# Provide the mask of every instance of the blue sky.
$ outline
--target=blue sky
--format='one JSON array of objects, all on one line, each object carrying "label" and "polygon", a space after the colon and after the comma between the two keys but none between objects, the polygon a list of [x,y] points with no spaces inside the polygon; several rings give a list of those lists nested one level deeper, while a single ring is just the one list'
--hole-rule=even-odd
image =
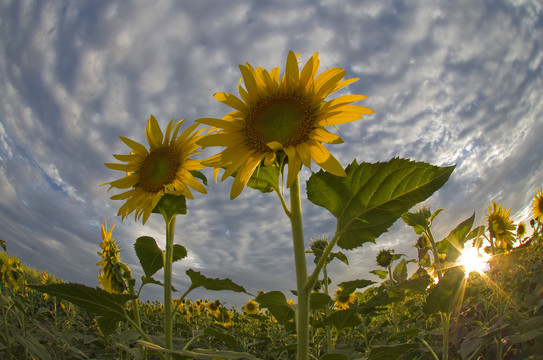
[{"label": "blue sky", "polygon": [[[458,223],[476,212],[476,225],[483,224],[489,203],[496,201],[510,209],[515,222],[528,218],[531,199],[543,183],[543,79],[543,11],[539,1],[386,1],[382,0],[220,1],[58,1],[0,0],[0,238],[6,241],[8,252],[21,258],[28,265],[48,271],[67,281],[97,285],[100,224],[117,222],[114,235],[123,247],[122,258],[129,265],[138,280],[142,274],[132,246],[138,236],[151,235],[163,246],[164,231],[160,216],[152,216],[146,225],[115,216],[121,203],[109,199],[107,188],[98,186],[120,176],[102,164],[114,161],[111,154],[128,152],[119,135],[145,143],[144,125],[152,113],[164,128],[170,119],[187,119],[187,124],[200,117],[221,117],[231,110],[213,98],[215,92],[224,91],[236,94],[240,75],[237,65],[246,63],[270,69],[279,65],[283,71],[287,52],[292,49],[304,63],[314,52],[320,52],[321,70],[338,66],[348,71],[347,78],[361,78],[341,93],[365,94],[368,98],[359,104],[373,109],[376,113],[357,122],[337,127],[346,143],[329,148],[341,163],[386,161],[395,156],[442,165],[458,164],[448,183],[426,202],[432,209],[447,208],[436,220],[436,234],[441,239]],[[191,268],[211,277],[228,277],[254,294],[258,289],[287,291],[295,287],[290,226],[276,197],[247,189],[236,200],[229,200],[231,179],[220,184],[210,183],[207,195],[197,195],[189,204],[189,214],[178,219],[176,240],[187,248],[190,256],[174,266],[174,285],[181,290],[188,286],[185,270]],[[377,268],[374,259],[379,248],[392,248],[413,258],[415,235],[400,220],[373,244],[346,253],[352,265],[332,264],[329,271],[334,283],[359,278],[374,279],[369,271]],[[306,201],[303,205],[306,244],[319,235],[332,235],[336,221],[324,210]],[[234,306],[251,298],[246,294],[198,292],[195,297],[219,298]],[[144,297],[158,300],[162,290],[151,284]],[[302,173],[302,182],[311,174],[307,168]]]}]

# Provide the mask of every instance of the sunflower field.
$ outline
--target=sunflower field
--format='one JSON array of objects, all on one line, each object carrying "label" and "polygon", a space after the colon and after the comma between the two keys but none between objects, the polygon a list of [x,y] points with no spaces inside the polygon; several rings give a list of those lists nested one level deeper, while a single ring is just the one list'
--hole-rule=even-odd
[{"label": "sunflower field", "polygon": [[[353,103],[366,99],[365,95],[351,94],[326,99],[358,79],[345,79],[346,71],[335,67],[318,74],[320,60],[317,52],[300,68],[297,55],[289,51],[282,78],[278,67],[271,70],[240,64],[239,96],[218,91],[213,97],[234,110],[219,118],[200,118],[191,123],[169,121],[164,132],[152,114],[144,127],[148,146],[122,136],[120,140],[129,148],[126,154],[113,154],[118,163],[106,163],[105,167],[122,173],[121,177],[105,184],[112,190],[121,190],[110,199],[122,202],[117,214],[122,220],[132,214],[144,224],[152,214],[164,218],[165,249],[161,249],[153,237],[142,235],[133,244],[144,276],[136,281],[129,266],[121,261],[121,249],[113,234],[114,226],[102,225],[97,277],[99,287],[60,281],[46,272],[34,271],[6,252],[9,245],[2,241],[0,280],[1,309],[0,354],[5,359],[321,359],[325,360],[454,359],[543,359],[543,271],[542,248],[543,194],[539,190],[533,198],[530,235],[526,223],[513,224],[509,210],[494,202],[488,208],[485,225],[474,225],[475,214],[451,227],[449,235],[437,240],[432,229],[443,209],[432,210],[420,205],[447,182],[455,168],[399,158],[373,163],[353,161],[345,168],[326,147],[344,142],[330,128],[373,114],[373,110]],[[193,189],[205,195],[209,185],[203,170],[211,169],[216,180],[222,171],[221,181],[233,177],[230,199],[235,200],[247,187],[276,197],[291,225],[296,286],[289,294],[263,289],[239,309],[226,307],[218,299],[190,300],[189,294],[196,289],[249,293],[229,278],[211,278],[189,268],[185,274],[190,280],[186,290],[172,287],[172,264],[187,257],[187,249],[175,240],[175,217],[185,215],[194,204]],[[381,282],[357,278],[342,282],[334,289],[327,266],[333,261],[350,262],[342,250],[351,250],[375,241],[399,219],[412,228],[417,257],[412,260],[392,249],[381,249],[376,257],[374,274]],[[302,218],[302,198],[299,173],[304,166],[312,171],[305,185],[307,201],[328,211],[338,222],[333,236],[314,239],[306,247]],[[159,286],[163,291],[163,300],[152,303],[139,300],[143,286]],[[196,159],[203,149],[219,147],[221,151],[203,159]],[[313,162],[320,170],[311,170]],[[314,264],[306,264],[311,256]]]}]

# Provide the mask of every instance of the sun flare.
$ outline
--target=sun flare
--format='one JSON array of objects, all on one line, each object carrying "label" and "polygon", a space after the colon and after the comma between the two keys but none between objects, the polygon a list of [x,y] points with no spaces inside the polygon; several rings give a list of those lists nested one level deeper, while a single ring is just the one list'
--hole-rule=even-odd
[{"label": "sun flare", "polygon": [[458,259],[459,265],[463,267],[467,277],[472,272],[476,272],[481,273],[485,272],[489,270],[489,266],[488,261],[491,255],[484,253],[479,253],[475,247],[468,245],[462,250],[462,253]]}]

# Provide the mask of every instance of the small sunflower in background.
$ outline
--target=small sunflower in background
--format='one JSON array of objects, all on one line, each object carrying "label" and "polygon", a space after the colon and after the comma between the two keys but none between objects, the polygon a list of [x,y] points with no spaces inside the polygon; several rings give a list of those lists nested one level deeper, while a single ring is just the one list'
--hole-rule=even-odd
[{"label": "small sunflower in background", "polygon": [[216,302],[208,302],[205,306],[206,309],[212,316],[217,317],[220,313],[220,308],[218,303]]},{"label": "small sunflower in background", "polygon": [[343,289],[340,288],[335,290],[334,299],[336,308],[343,310],[349,309],[349,304],[354,304],[356,301],[357,297],[355,292],[354,292],[347,294],[342,294],[343,290]]},{"label": "small sunflower in background", "polygon": [[543,195],[542,191],[537,191],[532,202],[532,209],[533,217],[539,221],[543,221]]},{"label": "small sunflower in background", "polygon": [[501,205],[497,205],[496,202],[492,202],[492,207],[487,207],[489,214],[487,215],[488,225],[488,229],[492,236],[492,237],[496,239],[496,245],[504,250],[510,248],[515,240],[515,235],[513,232],[516,228],[512,220],[509,219],[510,209],[505,210]]},{"label": "small sunflower in background", "polygon": [[226,309],[221,307],[214,315],[217,321],[215,323],[224,327],[228,327],[232,326],[232,322],[233,316],[231,312]]},{"label": "small sunflower in background", "polygon": [[394,259],[393,250],[389,249],[390,250],[381,249],[378,253],[376,257],[376,261],[378,265],[384,268],[388,268],[392,263],[393,259]]},{"label": "small sunflower in background", "polygon": [[522,221],[517,225],[517,227],[516,234],[519,239],[522,239],[526,234],[526,223]]},{"label": "small sunflower in background", "polygon": [[246,314],[251,315],[258,314],[260,310],[259,308],[259,304],[254,300],[250,299],[248,302],[244,304],[242,308]]},{"label": "small sunflower in background", "polygon": [[114,200],[126,200],[117,213],[123,219],[134,211],[136,220],[143,216],[143,225],[159,201],[164,194],[182,195],[190,199],[194,198],[189,187],[206,194],[205,186],[197,181],[191,172],[204,168],[198,160],[189,159],[193,155],[198,154],[196,142],[199,138],[198,134],[203,130],[195,131],[197,124],[193,124],[181,133],[180,132],[184,119],[174,124],[172,119],[167,126],[165,135],[161,130],[155,117],[151,116],[146,125],[145,134],[150,149],[137,142],[121,136],[120,139],[131,148],[130,154],[124,155],[112,155],[118,160],[127,164],[111,163],[105,163],[106,167],[124,172],[126,176],[120,179],[107,183],[111,187],[128,191],[110,197]]},{"label": "small sunflower in background", "polygon": [[269,72],[261,67],[254,68],[248,63],[239,66],[245,88],[241,87],[241,78],[238,88],[241,99],[234,95],[222,92],[216,93],[213,97],[236,110],[219,119],[213,118],[196,119],[196,121],[219,130],[202,138],[198,143],[201,147],[217,146],[225,148],[222,152],[206,160],[204,164],[217,169],[227,167],[221,181],[235,174],[230,196],[232,200],[240,194],[254,172],[260,165],[269,166],[275,163],[283,166],[284,160],[281,155],[286,154],[288,166],[287,188],[291,186],[297,177],[302,165],[310,167],[312,160],[326,171],[339,176],[346,176],[343,167],[321,143],[338,144],[344,142],[340,137],[326,130],[324,126],[333,126],[358,120],[364,115],[372,114],[373,110],[351,103],[365,99],[364,95],[344,95],[325,102],[328,96],[359,79],[342,80],[347,72],[340,68],[331,68],[317,76],[320,61],[317,52],[310,58],[300,71],[296,55],[291,50],[287,56],[285,72],[280,81],[278,67]]},{"label": "small sunflower in background", "polygon": [[123,263],[120,258],[120,247],[116,241],[112,236],[112,231],[115,226],[115,222],[108,231],[107,228],[107,221],[105,221],[101,228],[102,241],[100,246],[103,251],[98,253],[102,259],[95,265],[101,266],[98,277],[99,281],[98,284],[106,291],[110,293],[117,294],[123,293],[129,288],[127,283],[131,278],[131,272],[127,265]]}]

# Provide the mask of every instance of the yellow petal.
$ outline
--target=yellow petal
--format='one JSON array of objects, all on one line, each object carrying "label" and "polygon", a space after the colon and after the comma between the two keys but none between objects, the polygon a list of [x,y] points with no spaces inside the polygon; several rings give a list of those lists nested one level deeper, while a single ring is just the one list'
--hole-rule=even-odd
[{"label": "yellow petal", "polygon": [[214,118],[202,118],[194,120],[195,122],[224,129],[229,131],[242,129],[244,123],[243,121],[231,118],[227,119],[227,118],[220,119]]},{"label": "yellow petal", "polygon": [[231,94],[222,92],[219,92],[214,94],[215,99],[237,110],[244,112],[244,113],[248,111],[248,108],[246,104],[241,100],[235,96]]},{"label": "yellow petal", "polygon": [[106,163],[104,165],[108,168],[113,170],[117,170],[125,172],[133,172],[137,170],[138,170],[138,166],[130,164],[107,163]]},{"label": "yellow petal", "polygon": [[128,146],[133,149],[136,153],[138,153],[142,155],[146,155],[149,153],[147,149],[141,144],[128,138],[122,136],[118,137]]},{"label": "yellow petal", "polygon": [[299,77],[299,70],[297,58],[292,50],[288,52],[287,58],[285,72],[284,76],[285,90],[290,91],[288,92],[295,91],[297,88]]},{"label": "yellow petal", "polygon": [[240,142],[241,139],[232,136],[232,134],[224,132],[218,132],[220,133],[211,134],[202,136],[196,143],[203,148],[211,146],[233,146]]},{"label": "yellow petal", "polygon": [[318,70],[320,62],[318,58],[318,52],[316,52],[307,62],[304,66],[300,74],[299,84],[302,89],[309,91]]},{"label": "yellow petal", "polygon": [[287,184],[287,188],[289,188],[297,177],[301,167],[301,160],[296,151],[294,147],[288,147],[284,149],[288,157],[288,169]]},{"label": "yellow petal", "polygon": [[145,132],[146,137],[151,149],[153,149],[161,145],[162,145],[163,135],[159,125],[155,117],[152,114],[146,125]]},{"label": "yellow petal", "polygon": [[341,164],[330,153],[323,145],[318,142],[309,140],[308,144],[310,148],[311,156],[314,161],[325,170],[335,175],[340,176],[347,176]]},{"label": "yellow petal", "polygon": [[138,183],[138,176],[136,175],[129,175],[125,177],[111,182],[110,183],[111,186],[116,188],[123,189],[131,188],[132,187]]},{"label": "yellow petal", "polygon": [[327,96],[334,92],[338,82],[346,75],[346,71],[342,71],[332,76],[326,81],[319,86],[316,84],[315,89],[316,95],[315,93],[315,98],[324,100]]},{"label": "yellow petal", "polygon": [[254,172],[255,168],[261,163],[262,155],[256,154],[248,158],[246,162],[240,169],[238,173],[235,178],[233,184],[231,191],[230,198],[233,199],[237,197],[241,192]]},{"label": "yellow petal", "polygon": [[319,110],[322,111],[329,111],[339,106],[348,104],[365,99],[367,97],[363,95],[352,94],[350,95],[346,95],[335,98],[325,102],[320,108]]},{"label": "yellow petal", "polygon": [[310,138],[314,140],[331,144],[339,144],[343,143],[343,140],[338,135],[331,133],[326,130],[322,128],[314,128],[310,134]]},{"label": "yellow petal", "polygon": [[306,142],[302,142],[296,146],[296,150],[301,159],[301,160],[304,165],[305,166],[309,168],[311,167],[311,161],[310,150],[309,146]]}]

